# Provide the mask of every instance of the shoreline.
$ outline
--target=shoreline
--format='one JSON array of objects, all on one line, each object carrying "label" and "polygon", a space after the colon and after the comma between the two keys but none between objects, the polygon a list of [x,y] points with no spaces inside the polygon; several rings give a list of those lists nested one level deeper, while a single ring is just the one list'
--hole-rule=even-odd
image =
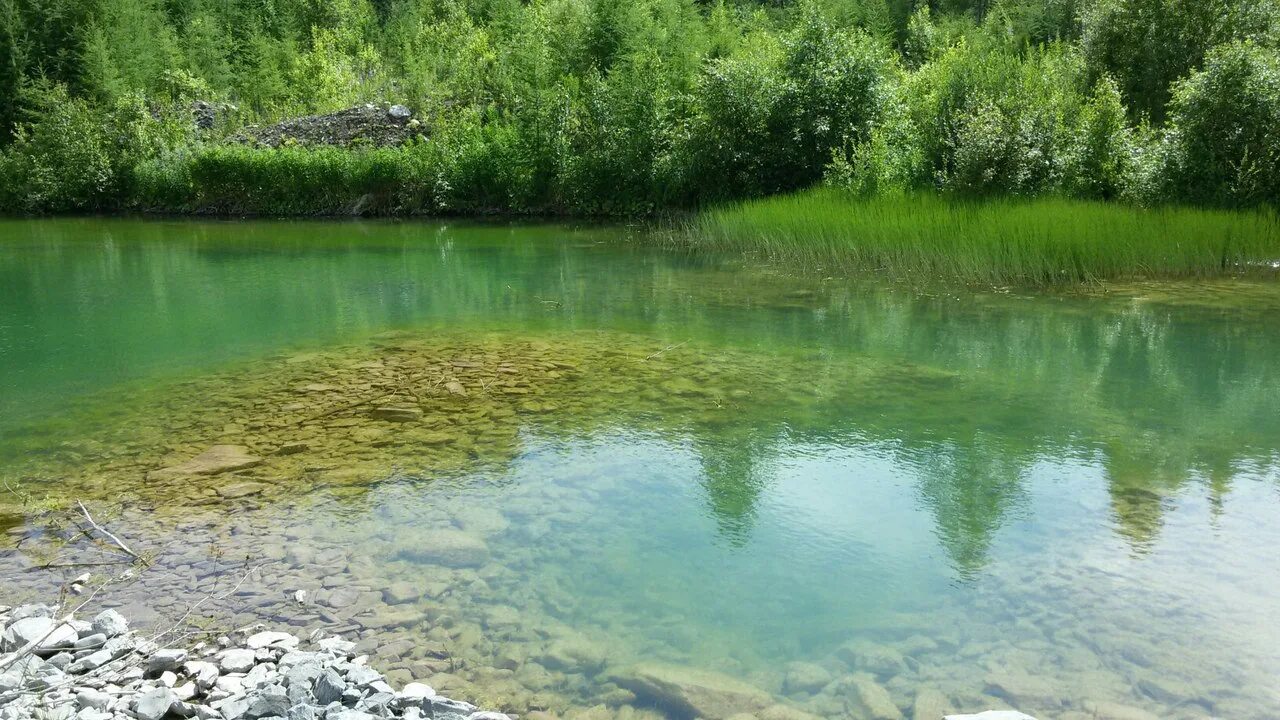
[{"label": "shoreline", "polygon": [[[257,623],[205,640],[180,625],[148,635],[130,626],[129,620],[113,608],[102,610],[86,621],[74,615],[92,600],[96,591],[76,609],[65,610],[66,591],[57,607],[38,602],[0,610],[0,720],[160,720],[169,719],[235,720],[555,720],[558,716],[541,710],[514,716],[445,696],[421,681],[407,681],[397,690],[388,676],[369,665],[369,655],[359,654],[359,643],[315,631],[307,639]],[[649,688],[656,705],[666,717],[707,718],[711,720],[816,720],[817,716],[774,704],[760,691],[738,680],[690,670],[691,675],[676,678],[659,665],[635,668],[633,682]],[[864,706],[864,717],[876,720],[904,718],[875,682],[855,677],[852,685]],[[917,707],[913,720],[1036,720],[1014,710],[989,710],[974,714],[945,714],[941,707],[934,712]],[[84,592],[83,586],[76,582],[64,589],[74,595]],[[686,686],[696,691],[673,692],[669,686]]]},{"label": "shoreline", "polygon": [[511,720],[510,716],[441,695],[425,683],[409,682],[395,690],[385,675],[368,666],[368,655],[356,655],[357,644],[337,636],[314,633],[305,641],[290,633],[249,626],[207,641],[185,642],[189,636],[175,628],[147,637],[130,627],[128,619],[113,609],[102,610],[88,622],[43,603],[0,609],[5,654],[0,656],[0,718],[11,720],[38,717],[48,720],[159,720],[166,717],[236,720],[283,718],[290,720],[371,720],[381,718],[456,720]]}]

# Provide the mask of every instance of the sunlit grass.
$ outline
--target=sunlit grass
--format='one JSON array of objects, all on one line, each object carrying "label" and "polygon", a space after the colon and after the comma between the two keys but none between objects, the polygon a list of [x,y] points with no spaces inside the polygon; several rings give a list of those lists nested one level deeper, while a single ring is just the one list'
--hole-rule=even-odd
[{"label": "sunlit grass", "polygon": [[1280,217],[1273,211],[1238,212],[1169,207],[1149,210],[1120,204],[1052,199],[960,201],[927,195],[861,199],[835,189],[821,188],[795,194],[750,201],[703,211],[680,235],[693,248],[756,252],[772,260],[794,262],[839,272],[871,272],[901,279],[926,281],[939,280],[997,284],[1061,284],[1115,279],[1204,277],[1230,275],[1277,275],[1280,271]]}]

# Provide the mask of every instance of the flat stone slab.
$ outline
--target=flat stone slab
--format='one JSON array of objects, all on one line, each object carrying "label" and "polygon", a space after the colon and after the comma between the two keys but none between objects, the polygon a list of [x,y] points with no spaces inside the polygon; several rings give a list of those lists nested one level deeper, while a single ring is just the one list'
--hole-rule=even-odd
[{"label": "flat stone slab", "polygon": [[371,418],[395,422],[412,422],[420,420],[423,416],[423,412],[420,408],[408,406],[381,406],[373,409],[370,414]]},{"label": "flat stone slab", "polygon": [[197,476],[207,476],[254,467],[262,463],[262,458],[249,454],[248,449],[242,446],[232,445],[214,445],[200,454],[185,462],[180,464],[152,471],[147,477],[154,480],[166,480]]},{"label": "flat stone slab", "polygon": [[689,667],[642,663],[614,674],[611,680],[646,699],[677,710],[681,714],[713,720],[726,720],[735,715],[756,713],[772,704],[772,698],[758,688],[735,678],[715,672]]},{"label": "flat stone slab", "polygon": [[223,499],[232,499],[250,496],[259,494],[268,487],[260,483],[250,482],[237,482],[215,488],[215,492]]},{"label": "flat stone slab", "polygon": [[454,568],[479,567],[489,560],[489,551],[485,542],[478,537],[461,531],[443,529],[423,532],[400,546],[399,553],[401,557],[423,563],[441,565]]}]

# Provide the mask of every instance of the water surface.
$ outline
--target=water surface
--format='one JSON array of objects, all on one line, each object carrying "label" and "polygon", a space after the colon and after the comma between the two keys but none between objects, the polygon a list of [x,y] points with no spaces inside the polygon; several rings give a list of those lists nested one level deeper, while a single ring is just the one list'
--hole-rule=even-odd
[{"label": "water surface", "polygon": [[[14,597],[54,587],[61,577],[29,569],[48,560],[43,495],[83,497],[158,555],[157,567],[106,601],[165,612],[250,563],[270,563],[218,608],[234,622],[266,618],[366,638],[380,667],[522,713],[543,708],[571,717],[679,716],[683,710],[635,688],[636,665],[710,670],[752,683],[787,709],[827,717],[872,717],[853,680],[876,682],[908,718],[915,703],[938,702],[958,711],[1012,706],[1050,718],[1268,718],[1280,716],[1280,522],[1280,290],[1262,283],[1151,284],[1057,293],[915,290],[759,268],[739,258],[693,257],[635,243],[636,229],[261,222],[146,222],[90,219],[0,223],[0,472],[15,489],[0,509],[11,538],[0,559]],[[154,474],[217,444],[240,444],[266,461],[241,472],[172,482]],[[484,549],[481,558],[440,557],[441,530]],[[392,423],[374,409],[415,407],[422,417]],[[291,441],[307,448],[289,456],[269,454]]]}]

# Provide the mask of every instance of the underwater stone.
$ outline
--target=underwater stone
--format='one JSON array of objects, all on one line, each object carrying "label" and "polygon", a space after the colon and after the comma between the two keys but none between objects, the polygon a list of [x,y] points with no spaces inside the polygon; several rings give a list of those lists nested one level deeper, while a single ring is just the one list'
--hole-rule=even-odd
[{"label": "underwater stone", "polygon": [[762,690],[732,677],[715,672],[689,667],[652,664],[640,664],[614,674],[610,679],[620,686],[632,691],[641,698],[676,709],[684,714],[712,720],[724,720],[741,713],[755,713],[773,704],[772,698]]},{"label": "underwater stone", "polygon": [[805,693],[817,693],[829,683],[832,679],[831,673],[821,666],[812,663],[800,662],[793,662],[788,665],[783,687],[783,691],[788,694]]},{"label": "underwater stone", "polygon": [[215,491],[222,499],[233,499],[255,495],[264,491],[267,486],[260,483],[250,482],[238,482],[217,487]]},{"label": "underwater stone", "polygon": [[400,406],[382,406],[371,410],[370,417],[377,419],[396,422],[413,422],[421,419],[423,414],[421,409],[416,407]]},{"label": "underwater stone", "polygon": [[941,720],[1037,720],[1031,716],[1015,710],[989,710],[985,712],[980,712],[976,715],[948,715]]},{"label": "underwater stone", "polygon": [[169,480],[192,476],[211,475],[254,467],[262,462],[261,458],[251,455],[246,447],[234,445],[213,445],[202,453],[183,463],[153,471],[147,476],[153,480]]},{"label": "underwater stone", "polygon": [[421,597],[423,593],[421,589],[410,583],[404,582],[395,582],[383,589],[382,594],[384,602],[393,605],[402,604],[416,601]]},{"label": "underwater stone", "polygon": [[952,711],[952,704],[944,694],[933,688],[926,687],[919,690],[916,694],[912,708],[912,720],[937,720]]},{"label": "underwater stone", "polygon": [[898,675],[906,670],[906,664],[902,653],[894,649],[865,639],[859,638],[845,644],[835,651],[835,655],[852,669],[868,672],[885,679]]},{"label": "underwater stone", "polygon": [[851,677],[847,693],[848,699],[853,705],[861,710],[861,715],[869,720],[903,720],[903,715],[894,703],[888,691],[875,680],[870,674],[860,673]]},{"label": "underwater stone", "polygon": [[436,530],[422,533],[412,542],[401,546],[398,553],[400,557],[418,562],[441,565],[454,568],[479,567],[489,560],[489,551],[487,545],[479,538],[464,532],[453,530]]}]

